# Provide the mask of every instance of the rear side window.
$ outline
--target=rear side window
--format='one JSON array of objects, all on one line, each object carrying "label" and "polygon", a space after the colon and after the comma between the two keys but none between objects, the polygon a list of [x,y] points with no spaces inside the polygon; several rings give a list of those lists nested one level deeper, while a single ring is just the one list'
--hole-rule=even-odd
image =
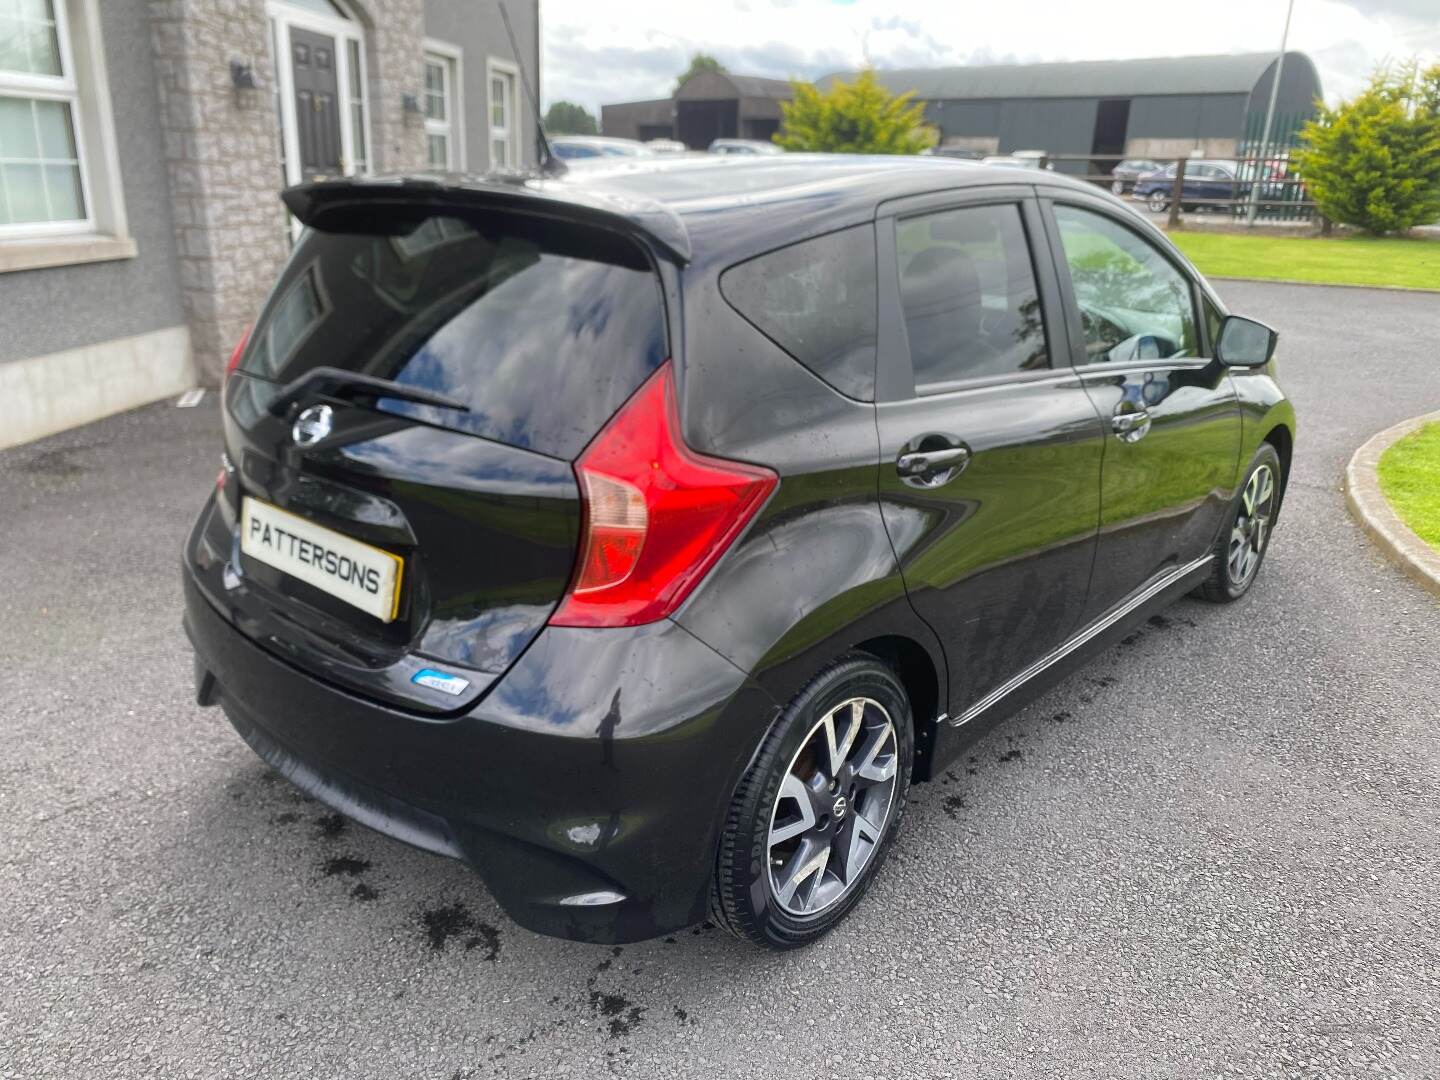
[{"label": "rear side window", "polygon": [[727,270],[720,279],[721,292],[730,305],[771,340],[839,392],[859,400],[874,400],[877,292],[873,225],[865,224],[808,240],[751,259]]},{"label": "rear side window", "polygon": [[896,243],[901,296],[917,393],[956,381],[1049,367],[1049,355],[1037,285],[1018,205],[1002,204],[953,209],[902,219],[896,222]]},{"label": "rear side window", "polygon": [[[283,385],[319,365],[337,366],[443,394],[468,405],[468,413],[382,398],[379,408],[570,460],[667,355],[660,285],[645,254],[632,241],[602,230],[514,215],[422,216],[388,233],[305,231],[255,328],[240,370]],[[393,224],[392,209],[371,216]]]}]

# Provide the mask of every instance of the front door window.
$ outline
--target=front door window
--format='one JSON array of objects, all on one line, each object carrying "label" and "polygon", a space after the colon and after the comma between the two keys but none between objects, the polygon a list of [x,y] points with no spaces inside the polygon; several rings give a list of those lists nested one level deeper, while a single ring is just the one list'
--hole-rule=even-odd
[{"label": "front door window", "polygon": [[1196,324],[1189,282],[1185,276],[1152,245],[1112,218],[1074,206],[1057,205],[1054,211],[1082,323],[1088,362],[1115,362],[1197,356]]}]

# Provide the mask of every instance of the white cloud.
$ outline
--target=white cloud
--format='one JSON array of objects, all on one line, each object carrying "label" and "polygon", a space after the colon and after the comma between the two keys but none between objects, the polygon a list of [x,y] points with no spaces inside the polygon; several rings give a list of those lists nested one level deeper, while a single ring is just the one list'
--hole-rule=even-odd
[{"label": "white cloud", "polygon": [[[879,68],[1015,61],[1104,59],[1271,50],[1278,46],[1285,10],[1284,0],[1207,0],[1202,6],[1143,3],[1139,0],[1098,0],[1088,3],[1047,0],[852,0],[707,0],[702,5],[675,0],[544,0],[541,7],[545,53],[543,80],[546,101],[570,98],[595,111],[603,103],[666,96],[693,51],[713,52],[734,72],[778,77],[809,77],[871,61]],[[1375,65],[1416,55],[1440,61],[1440,0],[1297,0],[1289,47],[1307,52],[1317,62],[1327,98],[1333,101],[1361,88]]]}]

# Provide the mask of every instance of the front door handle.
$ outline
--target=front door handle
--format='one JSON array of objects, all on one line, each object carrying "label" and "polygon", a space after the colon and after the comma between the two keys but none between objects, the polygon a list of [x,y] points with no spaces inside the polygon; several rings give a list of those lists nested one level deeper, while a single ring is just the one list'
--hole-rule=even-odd
[{"label": "front door handle", "polygon": [[1133,443],[1144,437],[1148,432],[1151,426],[1151,416],[1146,410],[1140,409],[1132,412],[1118,413],[1112,416],[1111,423],[1113,431],[1122,441]]}]

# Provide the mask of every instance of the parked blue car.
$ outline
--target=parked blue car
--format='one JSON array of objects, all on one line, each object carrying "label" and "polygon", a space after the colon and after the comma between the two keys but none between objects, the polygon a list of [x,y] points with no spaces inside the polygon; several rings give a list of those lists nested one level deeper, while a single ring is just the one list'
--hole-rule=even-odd
[{"label": "parked blue car", "polygon": [[[1223,208],[1233,205],[1232,200],[1244,198],[1248,191],[1248,184],[1238,179],[1234,162],[1196,159],[1186,161],[1182,192],[1182,210],[1189,211],[1204,205],[1212,205]],[[1143,175],[1136,180],[1133,192],[1134,197],[1143,200],[1150,211],[1158,213],[1166,211],[1170,205],[1177,165],[1172,164],[1165,168]]]}]

